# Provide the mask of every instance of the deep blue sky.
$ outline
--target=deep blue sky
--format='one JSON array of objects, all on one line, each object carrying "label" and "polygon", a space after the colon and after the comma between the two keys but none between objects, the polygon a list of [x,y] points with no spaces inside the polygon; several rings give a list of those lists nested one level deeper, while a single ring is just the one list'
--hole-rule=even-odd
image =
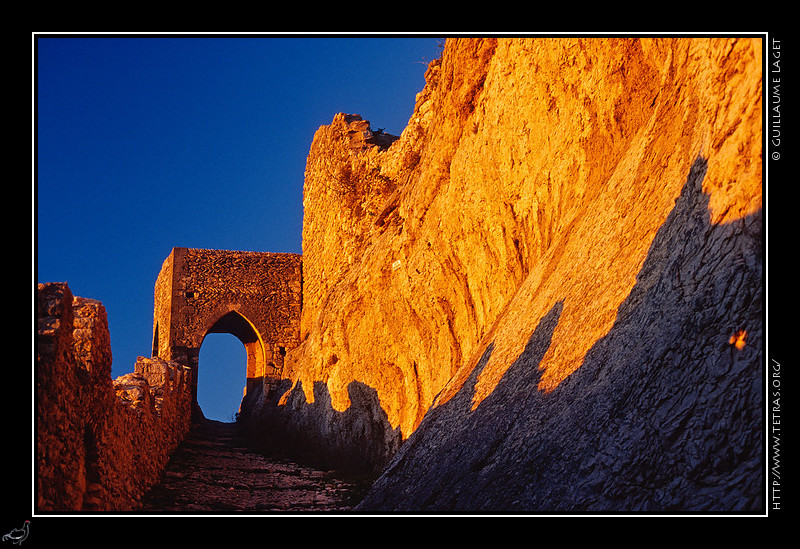
[{"label": "deep blue sky", "polygon": [[[162,263],[174,246],[301,253],[303,173],[313,134],[320,125],[329,124],[336,112],[357,113],[389,133],[400,134],[412,113],[415,96],[423,87],[427,63],[441,54],[439,37],[250,37],[38,36],[35,42],[35,106],[36,154],[34,258],[37,282],[66,281],[75,295],[101,300],[107,309],[113,356],[113,377],[131,372],[137,356],[150,356],[154,283]],[[209,335],[200,351],[199,400],[206,416],[228,421],[240,402],[245,373],[244,347],[232,335]]]}]

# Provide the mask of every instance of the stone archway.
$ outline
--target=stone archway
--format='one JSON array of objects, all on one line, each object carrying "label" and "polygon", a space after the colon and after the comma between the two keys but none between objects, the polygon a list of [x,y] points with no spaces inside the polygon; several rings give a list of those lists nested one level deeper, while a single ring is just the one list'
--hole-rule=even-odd
[{"label": "stone archway", "polygon": [[156,281],[153,330],[153,356],[174,361],[194,369],[193,399],[197,403],[197,371],[201,344],[207,333],[228,333],[238,338],[245,347],[247,355],[246,393],[259,384],[283,377],[283,355],[299,344],[299,328],[302,297],[301,278],[302,257],[297,254],[287,254],[180,248],[174,248],[163,264]]}]

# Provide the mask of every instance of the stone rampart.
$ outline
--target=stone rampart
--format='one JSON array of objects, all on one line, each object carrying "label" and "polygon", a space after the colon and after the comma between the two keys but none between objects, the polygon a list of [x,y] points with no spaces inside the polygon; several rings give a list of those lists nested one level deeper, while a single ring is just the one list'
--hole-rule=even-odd
[{"label": "stone rampart", "polygon": [[125,511],[138,509],[143,494],[157,481],[170,456],[191,426],[191,393],[192,381],[190,369],[169,361],[139,357],[133,372],[112,380],[110,339],[105,308],[99,301],[73,296],[66,283],[38,284],[37,303],[36,423],[36,507],[39,512],[90,511]]}]

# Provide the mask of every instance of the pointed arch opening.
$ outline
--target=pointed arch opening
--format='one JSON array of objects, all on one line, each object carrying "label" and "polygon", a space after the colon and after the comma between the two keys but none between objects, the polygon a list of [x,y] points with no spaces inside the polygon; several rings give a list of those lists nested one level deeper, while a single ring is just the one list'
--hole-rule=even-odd
[{"label": "pointed arch opening", "polygon": [[226,333],[210,333],[205,337],[198,355],[198,367],[197,402],[204,418],[222,422],[232,422],[237,420],[236,414],[240,411],[246,385],[246,352],[241,342],[233,335]]},{"label": "pointed arch opening", "polygon": [[[245,363],[242,398],[255,387],[262,382],[266,365],[265,347],[262,338],[251,322],[237,311],[230,311],[224,314],[211,325],[203,336],[203,343],[207,339],[209,334],[229,334],[235,337],[244,347]],[[202,360],[206,360],[202,342],[200,351],[201,351],[197,377],[201,384],[204,375],[213,382],[213,377],[221,375],[231,376],[222,383],[218,386],[230,385],[228,379],[234,382],[241,377],[242,370],[240,367],[241,357],[233,356],[225,357],[224,361],[217,358],[217,368],[226,368],[227,372],[204,372]],[[227,348],[230,355],[237,355],[223,339],[223,348]],[[214,337],[214,348],[218,347],[219,338]]]}]

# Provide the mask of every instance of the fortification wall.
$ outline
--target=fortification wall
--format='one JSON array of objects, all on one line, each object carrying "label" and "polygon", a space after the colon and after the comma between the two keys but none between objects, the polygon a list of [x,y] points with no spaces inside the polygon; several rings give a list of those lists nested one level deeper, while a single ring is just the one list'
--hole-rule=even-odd
[{"label": "fortification wall", "polygon": [[197,370],[200,348],[207,333],[231,333],[244,344],[247,355],[247,373],[246,392],[261,386],[264,380],[280,379],[285,353],[298,345],[302,294],[301,281],[302,257],[297,254],[198,249],[175,247],[165,260],[155,285],[153,355]]},{"label": "fortification wall", "polygon": [[256,327],[263,339],[289,346],[296,345],[299,333],[299,319],[301,303],[301,255],[290,254],[183,248],[175,248],[165,262],[157,282],[154,325],[169,326],[169,337],[159,337],[158,356],[166,356],[169,346],[200,347],[203,337],[226,312],[237,311]]},{"label": "fortification wall", "polygon": [[137,509],[144,493],[155,483],[172,453],[191,427],[191,370],[166,360],[139,357],[133,371],[112,381],[110,339],[105,308],[99,301],[73,296],[66,283],[38,284],[37,299],[36,429],[36,462],[37,468],[36,507],[38,511],[125,511]]}]

